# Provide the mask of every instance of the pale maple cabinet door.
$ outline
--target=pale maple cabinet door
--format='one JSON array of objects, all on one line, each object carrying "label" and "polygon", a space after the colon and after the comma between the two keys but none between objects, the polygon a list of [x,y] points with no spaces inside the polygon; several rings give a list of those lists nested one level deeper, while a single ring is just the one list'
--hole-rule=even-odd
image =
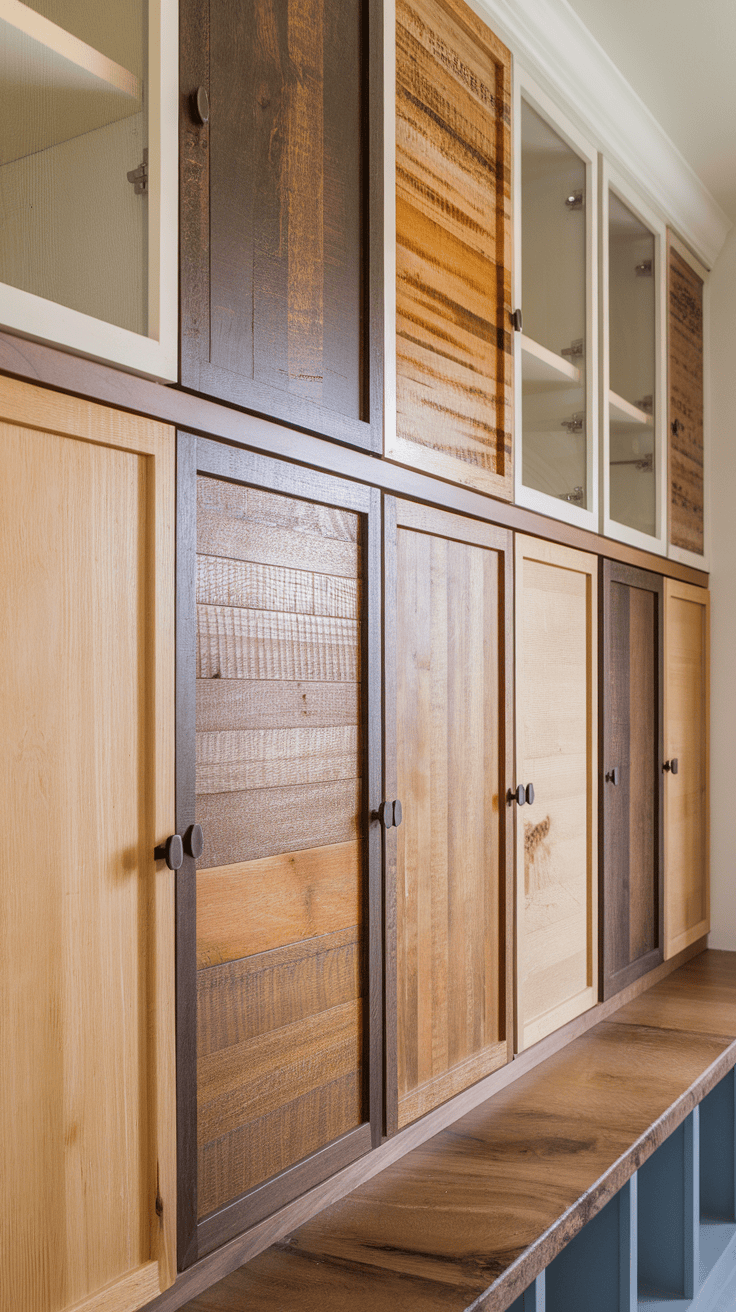
[{"label": "pale maple cabinet door", "polygon": [[132,1312],[172,1284],[175,1275],[174,874],[153,852],[174,830],[174,661],[174,431],[159,424],[7,379],[0,381],[0,441],[7,494],[2,517],[2,640],[0,662],[4,739],[2,790],[5,818],[0,866],[0,1028],[4,1067],[0,1086],[0,1306],[18,1312]]},{"label": "pale maple cabinet door", "polygon": [[517,534],[516,543],[516,733],[517,842],[516,1035],[517,1050],[523,1050],[594,1005],[597,1000],[597,648],[597,557]]},{"label": "pale maple cabinet door", "polygon": [[709,892],[709,633],[710,594],[707,590],[666,578],[664,604],[664,957],[670,958],[710,931]]},{"label": "pale maple cabinet door", "polygon": [[506,530],[449,513],[387,498],[384,519],[386,575],[385,613],[386,800],[401,802],[401,822],[385,828],[387,911],[387,1125],[389,1132],[405,1125],[504,1064],[510,1057],[509,931],[511,923],[512,813],[506,802],[512,756],[511,536]]}]

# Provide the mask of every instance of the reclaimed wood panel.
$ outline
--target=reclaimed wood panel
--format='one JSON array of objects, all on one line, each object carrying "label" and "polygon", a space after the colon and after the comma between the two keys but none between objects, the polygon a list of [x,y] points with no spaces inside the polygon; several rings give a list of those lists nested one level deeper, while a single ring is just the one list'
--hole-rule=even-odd
[{"label": "reclaimed wood panel", "polygon": [[668,959],[710,929],[709,864],[709,647],[710,593],[666,578],[664,600],[664,759],[678,759],[678,774],[666,773],[664,784],[664,957]]},{"label": "reclaimed wood panel", "polygon": [[668,390],[669,474],[669,541],[674,546],[700,556],[704,556],[704,432],[703,279],[673,245],[668,231]]},{"label": "reclaimed wood panel", "polygon": [[[602,897],[603,998],[609,997],[662,960],[662,635],[662,581],[655,576],[602,560],[601,571],[603,640],[601,645],[602,777],[601,883]],[[618,785],[604,778],[615,768],[620,772]]]},{"label": "reclaimed wood panel", "polygon": [[[396,739],[398,792],[405,816],[399,829],[396,885],[398,1122],[403,1125],[503,1063],[507,1057],[505,1002],[504,860],[498,798],[503,787],[504,725],[502,707],[504,633],[502,556],[492,537],[487,548],[402,527],[399,517],[396,552]],[[450,517],[438,515],[434,528],[439,533],[451,530]]]},{"label": "reclaimed wood panel", "polygon": [[534,785],[534,803],[517,809],[517,931],[516,1044],[519,1052],[594,1005],[597,997],[597,734],[595,711],[597,691],[597,558],[519,535],[516,539],[516,681],[517,783]]},{"label": "reclaimed wood panel", "polygon": [[397,72],[396,121],[397,333],[396,433],[387,438],[386,454],[421,469],[510,499],[512,495],[512,405],[510,157],[510,53],[462,0],[400,0],[396,7]]},{"label": "reclaimed wood panel", "polygon": [[58,1312],[82,1306],[90,1312],[131,1312],[174,1282],[176,1262],[173,873],[153,861],[153,845],[173,830],[173,733],[174,431],[160,424],[4,379],[0,383],[0,447],[5,474],[13,487],[0,529],[3,643],[0,655],[4,740],[2,789],[7,821],[0,878],[0,1020],[4,1066],[0,1089],[0,1306],[23,1312]]},{"label": "reclaimed wood panel", "polygon": [[197,948],[199,969],[269,951],[360,923],[360,850],[356,841],[271,856],[257,860],[197,872]]},{"label": "reclaimed wood panel", "polygon": [[199,475],[197,482],[197,642],[196,815],[206,839],[197,874],[197,1144],[197,1209],[200,1220],[361,1125],[365,1118],[363,997],[365,992],[363,771],[362,648],[364,639],[361,518],[358,513]]}]

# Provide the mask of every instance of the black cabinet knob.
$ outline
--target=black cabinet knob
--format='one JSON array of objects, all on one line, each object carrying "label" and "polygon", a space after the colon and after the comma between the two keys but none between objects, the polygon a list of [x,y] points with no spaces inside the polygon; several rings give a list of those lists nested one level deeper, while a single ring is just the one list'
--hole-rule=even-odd
[{"label": "black cabinet knob", "polygon": [[191,105],[194,118],[202,125],[208,124],[210,112],[208,93],[204,86],[200,86],[191,96]]},{"label": "black cabinet knob", "polygon": [[184,851],[186,854],[196,860],[202,855],[204,844],[204,837],[202,828],[200,824],[195,824],[188,827],[185,833],[183,841]]},{"label": "black cabinet knob", "polygon": [[535,793],[533,784],[529,783],[525,789],[525,797],[526,803],[530,805],[533,804],[535,797]]},{"label": "black cabinet knob", "polygon": [[184,857],[184,849],[182,839],[179,834],[173,834],[167,838],[163,844],[157,846],[154,850],[154,860],[165,860],[169,869],[176,871],[182,866]]},{"label": "black cabinet knob", "polygon": [[393,827],[398,827],[402,822],[403,815],[401,801],[396,799],[382,802],[379,811],[379,817],[385,829]]},{"label": "black cabinet knob", "polygon": [[507,791],[507,804],[510,805],[515,802],[520,806],[524,805],[526,801],[526,792],[524,786],[520,784],[515,791],[510,789]]},{"label": "black cabinet knob", "polygon": [[521,308],[518,308],[512,312],[511,317],[513,327],[515,331],[522,332],[523,330],[523,320]]},{"label": "black cabinet knob", "polygon": [[620,771],[619,767],[614,767],[613,770],[607,772],[605,776],[606,782],[609,782],[616,786],[620,783]]},{"label": "black cabinet knob", "polygon": [[678,758],[672,758],[664,762],[663,770],[670,772],[674,775],[678,774],[679,765]]}]

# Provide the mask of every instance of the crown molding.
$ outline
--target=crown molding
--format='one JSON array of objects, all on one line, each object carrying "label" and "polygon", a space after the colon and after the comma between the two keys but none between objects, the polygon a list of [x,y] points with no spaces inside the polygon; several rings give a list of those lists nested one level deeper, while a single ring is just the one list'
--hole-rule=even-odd
[{"label": "crown molding", "polygon": [[707,267],[711,269],[733,224],[638,95],[566,0],[469,0],[474,10],[509,47],[512,53],[578,123],[582,131],[595,138],[599,147]]}]

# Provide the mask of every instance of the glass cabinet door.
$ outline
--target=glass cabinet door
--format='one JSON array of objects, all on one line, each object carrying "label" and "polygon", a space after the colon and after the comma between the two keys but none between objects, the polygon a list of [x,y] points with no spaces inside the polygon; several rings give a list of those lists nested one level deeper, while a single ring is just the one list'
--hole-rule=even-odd
[{"label": "glass cabinet door", "polygon": [[558,114],[552,120],[552,108],[541,93],[522,77],[517,108],[517,254],[517,304],[523,311],[517,351],[517,404],[520,408],[521,454],[517,476],[517,500],[556,516],[596,528],[594,371],[596,367],[594,260],[595,249],[596,153]]},{"label": "glass cabinet door", "polygon": [[661,549],[663,510],[661,483],[663,468],[661,437],[665,410],[661,393],[664,377],[661,354],[662,320],[660,301],[663,289],[663,230],[657,220],[607,172],[603,201],[603,235],[606,251],[603,273],[604,289],[603,411],[605,483],[604,533],[653,550]]}]

